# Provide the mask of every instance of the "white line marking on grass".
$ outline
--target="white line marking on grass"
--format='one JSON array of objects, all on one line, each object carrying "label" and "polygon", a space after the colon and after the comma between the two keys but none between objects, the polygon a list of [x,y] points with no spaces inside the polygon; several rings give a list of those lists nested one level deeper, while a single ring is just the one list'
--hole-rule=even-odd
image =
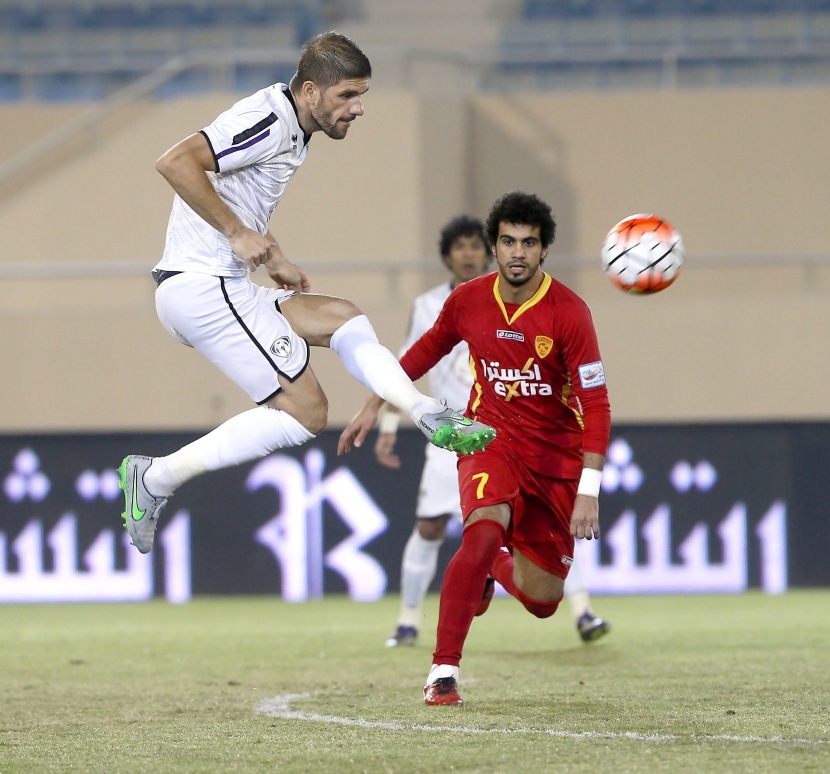
[{"label": "white line marking on grass", "polygon": [[622,739],[653,742],[672,741],[685,738],[713,741],[723,741],[757,743],[791,743],[815,745],[830,744],[830,740],[776,737],[770,737],[692,734],[687,737],[669,734],[646,734],[634,732],[614,732],[574,731],[554,729],[514,728],[483,728],[475,726],[455,726],[412,724],[393,722],[368,721],[363,718],[351,718],[303,712],[291,709],[291,702],[312,697],[310,694],[291,694],[264,699],[254,706],[255,711],[273,718],[302,720],[366,728],[377,728],[387,730],[407,730],[478,734],[500,733],[505,734],[540,734],[568,738],[609,739]]}]

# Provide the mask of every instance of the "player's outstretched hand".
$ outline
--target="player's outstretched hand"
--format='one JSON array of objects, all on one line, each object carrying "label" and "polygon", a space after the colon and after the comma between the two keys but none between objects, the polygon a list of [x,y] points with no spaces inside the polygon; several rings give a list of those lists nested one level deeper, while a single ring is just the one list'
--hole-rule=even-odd
[{"label": "player's outstretched hand", "polygon": [[338,442],[337,454],[341,455],[350,452],[353,444],[356,448],[361,447],[368,434],[377,424],[378,414],[383,402],[381,398],[373,395],[366,402],[361,410],[355,415],[347,426],[342,432]]},{"label": "player's outstretched hand", "polygon": [[387,433],[379,432],[375,445],[374,450],[377,462],[386,467],[393,469],[399,469],[401,465],[400,457],[394,453],[394,449],[396,440],[396,433],[386,432]]},{"label": "player's outstretched hand", "polygon": [[600,537],[598,498],[585,495],[577,495],[575,500],[573,513],[571,521],[571,534],[577,538],[591,539]]}]

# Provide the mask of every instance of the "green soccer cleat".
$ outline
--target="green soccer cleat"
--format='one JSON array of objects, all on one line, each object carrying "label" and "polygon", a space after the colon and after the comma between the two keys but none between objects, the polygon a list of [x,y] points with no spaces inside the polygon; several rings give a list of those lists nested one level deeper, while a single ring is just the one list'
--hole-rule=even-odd
[{"label": "green soccer cleat", "polygon": [[125,495],[125,511],[122,515],[133,545],[144,555],[152,549],[159,513],[167,502],[167,498],[155,497],[144,486],[143,479],[144,473],[151,465],[152,459],[144,456],[132,455],[124,458],[118,470],[120,480],[119,485]]},{"label": "green soccer cleat", "polygon": [[472,454],[485,448],[496,436],[496,432],[493,428],[463,416],[463,413],[446,407],[442,412],[422,415],[417,424],[434,446],[465,455]]}]

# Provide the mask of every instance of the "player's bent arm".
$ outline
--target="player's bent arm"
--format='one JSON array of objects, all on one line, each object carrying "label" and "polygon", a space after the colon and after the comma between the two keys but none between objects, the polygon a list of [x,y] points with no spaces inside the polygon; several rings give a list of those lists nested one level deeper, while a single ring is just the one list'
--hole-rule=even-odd
[{"label": "player's bent arm", "polygon": [[156,169],[167,181],[178,195],[204,220],[228,239],[233,250],[252,270],[268,259],[272,241],[244,225],[230,208],[221,200],[206,173],[215,169],[215,160],[205,137],[198,132],[178,143],[163,154],[156,163]]},{"label": "player's bent arm", "polygon": [[156,163],[156,169],[167,181],[176,192],[200,217],[228,238],[245,227],[233,212],[219,197],[209,179],[206,173],[215,169],[215,161],[207,140],[201,133],[196,133],[179,142],[163,154]]}]

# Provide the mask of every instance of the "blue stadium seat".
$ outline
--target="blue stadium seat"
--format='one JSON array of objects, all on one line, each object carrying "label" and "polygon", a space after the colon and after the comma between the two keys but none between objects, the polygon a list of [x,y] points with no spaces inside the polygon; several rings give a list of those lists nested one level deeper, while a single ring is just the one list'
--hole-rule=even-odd
[{"label": "blue stadium seat", "polygon": [[524,0],[521,9],[521,16],[526,19],[593,17],[608,15],[625,16],[658,16],[681,15],[686,16],[732,14],[784,14],[798,12],[830,11],[830,0]]},{"label": "blue stadium seat", "polygon": [[294,73],[294,68],[283,65],[238,65],[235,70],[234,88],[241,93],[251,93],[273,83],[282,82],[288,82]]},{"label": "blue stadium seat", "polygon": [[15,4],[4,4],[0,5],[0,26],[6,29],[15,30],[31,30],[43,28],[46,17],[37,8],[21,3]]},{"label": "blue stadium seat", "polygon": [[16,74],[0,74],[0,102],[12,101],[16,101],[23,98],[23,89],[21,76]]},{"label": "blue stadium seat", "polygon": [[106,96],[105,78],[99,74],[79,73],[65,73],[57,72],[48,75],[38,76],[34,81],[34,96],[38,99],[49,101],[59,101],[99,100]]}]

